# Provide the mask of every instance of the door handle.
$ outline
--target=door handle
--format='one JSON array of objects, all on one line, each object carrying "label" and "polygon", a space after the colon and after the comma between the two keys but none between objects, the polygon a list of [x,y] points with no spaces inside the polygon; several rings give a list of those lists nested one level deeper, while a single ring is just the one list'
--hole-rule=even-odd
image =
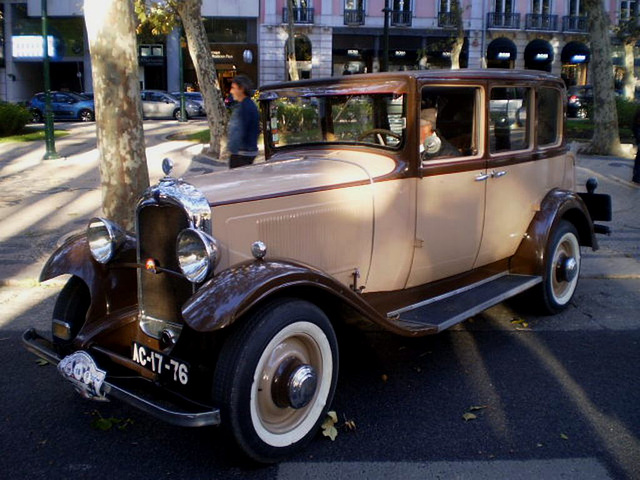
[{"label": "door handle", "polygon": [[482,181],[486,181],[491,176],[488,174],[483,174],[485,173],[481,174],[480,174],[475,177],[475,181],[479,182]]},{"label": "door handle", "polygon": [[491,176],[494,178],[498,178],[506,175],[507,173],[507,171],[501,171],[495,172],[495,171],[491,173]]}]

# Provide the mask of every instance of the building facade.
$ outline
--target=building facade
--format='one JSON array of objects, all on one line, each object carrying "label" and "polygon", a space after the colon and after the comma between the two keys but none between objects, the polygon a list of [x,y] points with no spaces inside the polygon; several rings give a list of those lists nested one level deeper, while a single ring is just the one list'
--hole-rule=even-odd
[{"label": "building facade", "polygon": [[[460,67],[539,69],[563,76],[567,85],[588,83],[590,55],[587,19],[581,0],[460,0],[460,8],[451,0],[388,0],[388,70],[450,68],[452,43],[461,20],[464,41],[460,58]],[[385,61],[385,0],[295,0],[292,13],[297,66],[302,79],[380,71]],[[289,11],[286,0],[249,0],[242,2],[203,0],[202,13],[222,87],[226,91],[233,76],[243,72],[257,84],[288,80],[287,41],[289,34]],[[42,88],[41,0],[0,0],[0,100],[25,101]],[[48,0],[52,90],[92,91],[90,58],[80,1],[75,0]],[[165,37],[139,36],[139,75],[141,88],[179,90],[180,54],[182,49],[185,87],[198,90],[197,77],[180,34],[178,30]],[[613,25],[632,12],[636,0],[604,0]],[[613,57],[617,79],[623,76],[622,48],[614,42]]]}]

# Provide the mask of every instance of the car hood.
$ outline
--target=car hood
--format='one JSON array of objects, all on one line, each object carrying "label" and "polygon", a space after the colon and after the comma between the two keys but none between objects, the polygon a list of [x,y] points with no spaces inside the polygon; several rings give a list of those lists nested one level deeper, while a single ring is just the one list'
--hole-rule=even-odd
[{"label": "car hood", "polygon": [[211,205],[215,205],[289,195],[310,191],[316,191],[354,184],[372,182],[377,178],[391,174],[397,165],[393,158],[384,155],[360,151],[335,150],[318,152],[298,152],[294,155],[276,155],[270,161],[236,169],[213,173],[186,179],[205,195]]}]

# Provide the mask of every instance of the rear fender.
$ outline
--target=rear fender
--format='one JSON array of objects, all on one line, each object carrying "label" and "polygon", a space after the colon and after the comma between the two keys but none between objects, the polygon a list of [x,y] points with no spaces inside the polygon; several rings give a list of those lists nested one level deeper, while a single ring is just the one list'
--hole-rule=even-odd
[{"label": "rear fender", "polygon": [[[287,261],[272,260],[266,261],[259,260],[245,262],[220,273],[203,285],[188,301],[182,309],[182,315],[186,325],[199,332],[207,332],[222,329],[232,324],[255,306],[268,298],[294,291],[316,292],[325,297],[332,297],[337,304],[342,304],[353,309],[370,321],[389,327],[387,320],[350,288],[342,284],[323,272],[308,266]],[[311,294],[308,299],[313,299]]]},{"label": "rear fender", "polygon": [[541,203],[541,207],[534,217],[516,253],[511,259],[510,271],[515,274],[540,275],[544,273],[545,256],[550,233],[553,227],[558,221],[563,219],[568,221],[574,225],[578,231],[580,245],[592,247],[595,251],[598,247],[594,231],[593,223],[586,205],[577,193],[565,190],[555,189],[548,193]]}]

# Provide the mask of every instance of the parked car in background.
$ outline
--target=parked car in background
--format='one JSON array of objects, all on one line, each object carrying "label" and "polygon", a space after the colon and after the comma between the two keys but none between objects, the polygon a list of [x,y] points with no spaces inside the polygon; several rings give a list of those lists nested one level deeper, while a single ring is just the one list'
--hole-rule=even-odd
[{"label": "parked car in background", "polygon": [[[581,247],[598,248],[595,235],[609,230],[592,222],[611,220],[610,196],[594,193],[595,180],[590,181],[587,192],[576,192],[575,157],[564,140],[565,87],[560,78],[541,72],[462,69],[369,74],[268,85],[260,91],[266,162],[202,175],[187,182],[171,174],[171,161],[163,162],[164,177],[140,196],[135,209],[135,231],[126,231],[109,219],[93,218],[85,231],[69,238],[46,262],[40,280],[70,275],[54,307],[49,339],[30,328],[22,337],[28,349],[53,364],[84,397],[99,400],[117,398],[170,423],[183,426],[226,425],[226,432],[247,456],[261,462],[276,462],[300,450],[317,433],[330,407],[338,381],[340,346],[337,339],[347,325],[412,337],[438,333],[528,289],[529,305],[551,315],[572,305],[580,273]],[[34,385],[34,392],[45,404],[49,398]],[[423,400],[435,413],[442,406]]]},{"label": "parked car in background", "polygon": [[[197,105],[199,108],[199,116],[203,116],[207,114],[204,107],[204,100],[201,92],[184,92],[185,98]],[[180,92],[171,92],[171,94],[180,100]]]},{"label": "parked car in background", "polygon": [[[94,121],[95,117],[95,110],[93,100],[79,94],[71,92],[63,92],[53,91],[51,94],[51,107],[55,120],[78,120],[84,122]],[[38,93],[28,102],[28,107],[32,115],[32,121],[37,123],[43,121],[45,109],[45,93]]]},{"label": "parked car in background", "polygon": [[[158,90],[142,90],[141,94],[143,113],[144,118],[171,118],[180,119],[180,99],[169,93]],[[200,115],[200,109],[198,105],[191,100],[185,100],[185,111],[188,118]]]},{"label": "parked car in background", "polygon": [[572,86],[567,89],[567,117],[578,118],[584,119],[588,117],[589,113],[593,104],[593,89],[591,85],[582,85],[578,86]]}]

